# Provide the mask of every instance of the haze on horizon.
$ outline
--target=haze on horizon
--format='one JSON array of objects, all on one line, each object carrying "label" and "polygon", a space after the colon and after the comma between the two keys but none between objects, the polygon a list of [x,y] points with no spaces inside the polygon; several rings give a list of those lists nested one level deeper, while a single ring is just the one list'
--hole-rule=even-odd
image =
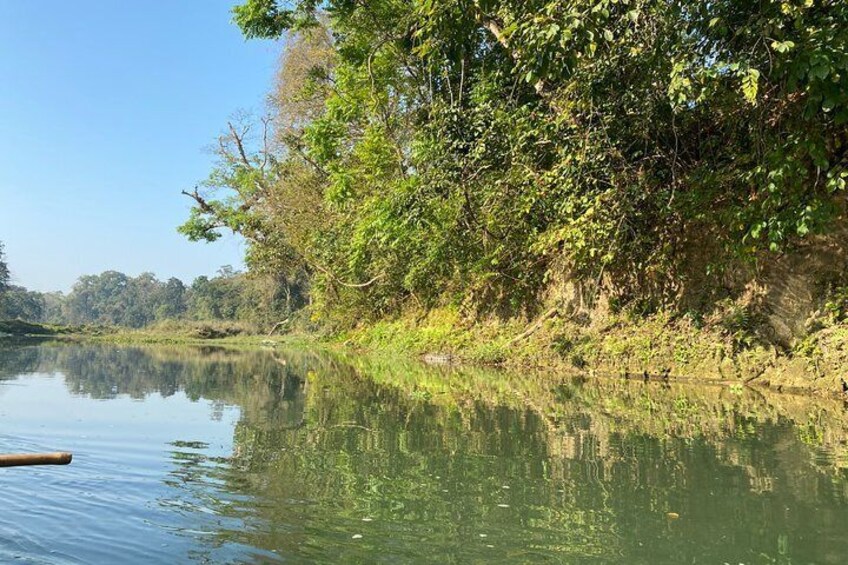
[{"label": "haze on horizon", "polygon": [[86,0],[79,3],[0,2],[0,125],[4,134],[0,138],[0,241],[4,242],[14,283],[39,291],[68,290],[79,276],[113,269],[132,275],[151,271],[161,278],[175,276],[187,282],[200,275],[211,275],[222,265],[242,266],[243,245],[236,237],[227,237],[211,246],[187,242],[175,229],[186,218],[191,204],[179,191],[192,187],[207,175],[213,157],[202,148],[213,142],[231,114],[242,109],[260,111],[273,77],[280,46],[271,42],[246,42],[231,21],[232,0],[198,0],[176,3],[161,1],[115,5],[104,0]]}]

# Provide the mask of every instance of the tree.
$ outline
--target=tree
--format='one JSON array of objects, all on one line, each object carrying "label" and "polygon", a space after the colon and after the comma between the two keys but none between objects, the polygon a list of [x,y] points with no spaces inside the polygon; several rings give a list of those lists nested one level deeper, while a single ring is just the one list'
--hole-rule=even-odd
[{"label": "tree", "polygon": [[126,303],[123,315],[119,323],[130,327],[139,328],[150,324],[156,319],[156,315],[159,305],[158,301],[161,296],[162,283],[156,279],[154,275],[148,272],[127,280],[126,296],[122,298]]},{"label": "tree", "polygon": [[0,242],[0,295],[8,289],[10,278],[10,272],[7,264],[5,258],[4,246],[2,242]]},{"label": "tree", "polygon": [[0,294],[0,318],[11,319],[18,319],[30,322],[40,322],[44,321],[45,308],[46,308],[45,301],[41,293],[30,291],[22,287],[16,286],[8,286],[4,293]]},{"label": "tree", "polygon": [[191,286],[188,311],[193,318],[199,320],[236,320],[242,312],[243,298],[241,276],[228,275],[210,279],[206,276],[202,276],[195,279]]},{"label": "tree", "polygon": [[[285,264],[292,258],[308,273],[317,311],[342,314],[348,322],[398,311],[408,304],[427,306],[449,301],[472,309],[514,313],[534,309],[555,281],[574,280],[605,289],[619,304],[680,305],[695,280],[708,300],[724,268],[787,250],[813,233],[828,233],[843,208],[848,159],[848,57],[848,4],[831,0],[786,1],[596,0],[317,1],[248,0],[234,9],[234,18],[246,37],[275,38],[288,34],[302,52],[290,47],[281,63],[281,76],[288,77],[272,102],[278,145],[260,144],[255,152],[242,151],[245,129],[230,127],[224,182],[215,183],[229,198],[214,201],[190,192],[197,205],[187,231],[190,237],[224,225],[247,236],[251,268]],[[302,53],[316,54],[315,68],[303,63]],[[263,184],[243,184],[260,170]]]},{"label": "tree", "polygon": [[178,319],[184,316],[187,309],[186,298],[187,289],[185,285],[181,280],[171,277],[159,290],[157,300],[158,305],[156,309],[155,316],[157,320],[174,319]]},{"label": "tree", "polygon": [[[221,237],[221,230],[230,230],[245,237],[248,243],[247,262],[255,279],[251,284],[256,288],[279,289],[289,307],[302,302],[302,287],[312,270],[330,270],[314,254],[314,225],[326,222],[331,213],[324,205],[322,180],[327,174],[307,152],[306,126],[322,113],[329,88],[327,80],[335,57],[329,32],[321,26],[300,33],[289,42],[283,55],[276,88],[270,99],[269,113],[257,120],[244,113],[238,114],[219,138],[214,151],[219,160],[207,180],[191,191],[182,191],[194,201],[190,219],[178,229],[192,241],[213,241]],[[275,291],[258,301],[266,305],[276,300]],[[266,313],[279,310],[265,308]]]}]

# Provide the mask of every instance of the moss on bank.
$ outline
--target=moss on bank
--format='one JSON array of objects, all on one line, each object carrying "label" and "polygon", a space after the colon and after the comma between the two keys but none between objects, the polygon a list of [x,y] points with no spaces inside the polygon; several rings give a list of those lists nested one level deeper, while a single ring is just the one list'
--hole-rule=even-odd
[{"label": "moss on bank", "polygon": [[611,316],[602,323],[583,325],[554,316],[534,321],[465,323],[457,313],[449,310],[438,310],[422,317],[408,316],[361,326],[338,335],[336,340],[348,346],[462,362],[496,365],[512,369],[539,368],[555,372],[633,378],[661,378],[666,374],[676,381],[698,380],[767,386],[780,390],[802,390],[835,395],[842,394],[842,376],[848,366],[848,325],[839,324],[818,331],[792,348],[781,348],[721,324],[703,325],[687,317],[673,318],[663,313],[632,320],[625,316]]}]

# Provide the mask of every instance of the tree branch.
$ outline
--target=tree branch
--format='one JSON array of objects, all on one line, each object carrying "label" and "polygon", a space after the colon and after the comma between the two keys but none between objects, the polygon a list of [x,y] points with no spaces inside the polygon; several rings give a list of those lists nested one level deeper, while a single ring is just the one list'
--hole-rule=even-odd
[{"label": "tree branch", "polygon": [[263,124],[263,161],[260,169],[263,173],[268,164],[270,156],[270,151],[268,138],[269,130],[269,124],[271,123],[272,117],[265,115],[261,120]]},{"label": "tree branch", "polygon": [[349,283],[342,281],[335,276],[332,272],[316,263],[313,266],[330,277],[335,283],[348,288],[364,288],[370,286],[379,280],[385,277],[385,274],[381,274],[364,283]]},{"label": "tree branch", "polygon": [[182,189],[181,193],[193,199],[197,204],[201,211],[201,212],[209,214],[214,214],[214,208],[211,207],[205,199],[205,198],[200,195],[196,186],[192,193]]},{"label": "tree branch", "polygon": [[249,126],[246,127],[240,136],[233,126],[232,122],[228,122],[228,126],[234,141],[235,141],[240,158],[244,165],[250,168],[253,168],[246,154],[243,142],[243,139],[249,130]]}]

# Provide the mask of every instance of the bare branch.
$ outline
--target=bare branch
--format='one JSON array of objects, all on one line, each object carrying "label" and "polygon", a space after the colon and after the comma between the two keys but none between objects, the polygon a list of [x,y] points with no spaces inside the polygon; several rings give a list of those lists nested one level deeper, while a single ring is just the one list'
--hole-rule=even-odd
[{"label": "bare branch", "polygon": [[202,212],[209,214],[213,214],[214,210],[208,203],[205,198],[200,195],[196,186],[193,191],[189,192],[185,190],[182,190],[181,193],[191,198],[195,201]]},{"label": "bare branch", "polygon": [[262,151],[263,155],[263,161],[260,170],[264,172],[268,164],[270,156],[269,140],[268,139],[269,135],[270,125],[272,118],[266,115],[261,119],[263,126],[263,147]]},{"label": "bare branch", "polygon": [[348,283],[339,279],[329,270],[316,263],[313,266],[330,277],[335,283],[348,288],[364,288],[370,286],[379,280],[385,277],[384,273],[376,276],[367,282],[361,283]]},{"label": "bare branch", "polygon": [[232,122],[228,122],[228,126],[234,141],[235,141],[240,158],[245,166],[252,168],[252,166],[246,154],[243,141],[245,136],[249,130],[249,126],[245,127],[241,135],[237,132]]}]

